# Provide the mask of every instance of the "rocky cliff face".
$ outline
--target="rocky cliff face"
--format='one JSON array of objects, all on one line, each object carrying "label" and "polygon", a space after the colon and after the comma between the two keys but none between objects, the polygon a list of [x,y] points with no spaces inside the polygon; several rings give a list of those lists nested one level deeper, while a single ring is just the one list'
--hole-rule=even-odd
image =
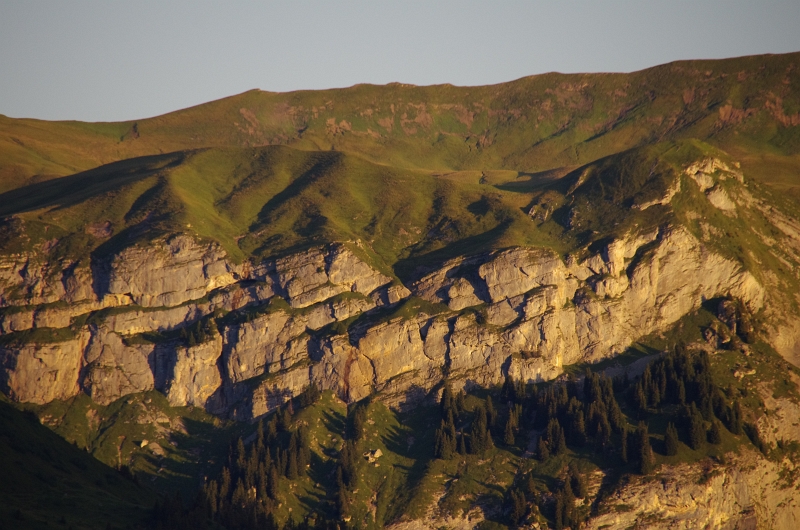
[{"label": "rocky cliff face", "polygon": [[793,469],[793,464],[771,462],[752,452],[747,452],[725,465],[718,465],[708,462],[703,466],[682,465],[663,469],[654,477],[644,479],[636,478],[603,501],[602,511],[608,512],[591,519],[586,528],[624,529],[646,524],[647,528],[677,528],[681,529],[712,528],[734,529],[741,528],[757,528],[792,529],[800,526],[800,509],[794,485],[784,479],[787,469]]},{"label": "rocky cliff face", "polygon": [[3,331],[19,338],[2,347],[4,389],[17,400],[43,403],[85,392],[101,404],[131,393],[158,388],[176,405],[195,405],[242,418],[257,418],[314,382],[352,402],[376,392],[397,406],[424,396],[445,376],[461,386],[497,384],[508,374],[526,381],[548,380],[560,374],[564,364],[602,359],[619,353],[642,336],[666,329],[704,300],[723,295],[736,296],[756,310],[764,303],[761,285],[737,263],[716,254],[682,227],[667,227],[611,241],[601,251],[581,260],[541,249],[517,248],[453,260],[406,286],[372,268],[345,245],[333,244],[259,263],[232,264],[217,246],[178,236],[127,249],[87,269],[75,263],[49,263],[35,256],[8,256],[3,263]]}]

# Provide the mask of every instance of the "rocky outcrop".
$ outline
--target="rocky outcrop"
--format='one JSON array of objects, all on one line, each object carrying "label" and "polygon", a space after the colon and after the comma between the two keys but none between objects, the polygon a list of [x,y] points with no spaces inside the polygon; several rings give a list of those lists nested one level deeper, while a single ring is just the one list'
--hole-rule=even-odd
[{"label": "rocky outcrop", "polygon": [[600,509],[602,514],[589,520],[586,528],[624,529],[636,527],[682,529],[711,528],[751,528],[792,529],[800,527],[800,502],[796,494],[796,486],[783,478],[787,469],[794,469],[794,464],[788,462],[774,463],[748,450],[725,465],[716,465],[708,461],[701,465],[682,465],[662,468],[654,477],[638,477],[603,500]]},{"label": "rocky outcrop", "polygon": [[80,392],[79,381],[80,370],[84,353],[89,337],[89,333],[81,333],[77,337],[59,342],[39,344],[35,343],[0,348],[3,370],[0,374],[0,383],[3,391],[10,397],[18,401],[42,404],[58,399],[67,399]]},{"label": "rocky outcrop", "polygon": [[[36,316],[70,308],[114,308],[95,313],[81,332],[83,344],[3,346],[6,386],[16,399],[44,401],[85,391],[98,403],[108,403],[123,395],[155,388],[165,393],[173,404],[202,406],[244,418],[257,417],[313,383],[353,402],[376,392],[398,407],[426,396],[445,376],[459,387],[500,383],[508,374],[525,381],[548,380],[560,375],[565,364],[601,359],[618,354],[643,335],[665,330],[706,299],[724,295],[742,299],[752,310],[762,306],[764,294],[756,279],[735,262],[714,253],[684,229],[667,227],[610,241],[596,254],[562,257],[547,249],[515,248],[453,260],[404,287],[373,268],[342,243],[320,247],[259,263],[230,264],[216,245],[201,245],[184,236],[168,237],[151,247],[135,246],[94,267],[92,296],[82,302],[6,309],[2,324],[12,331],[36,325]],[[46,378],[45,371],[60,383],[47,391],[23,388]],[[45,322],[81,326],[73,310]],[[55,357],[42,368],[30,360],[46,351]],[[392,314],[399,303],[420,309]]]},{"label": "rocky outcrop", "polygon": [[164,371],[166,380],[161,388],[173,406],[194,406],[205,407],[209,399],[222,386],[221,372],[219,368],[220,352],[222,348],[222,337],[218,335],[211,340],[194,346],[177,345],[167,351],[169,358]]},{"label": "rocky outcrop", "polygon": [[95,330],[85,352],[85,365],[82,385],[87,394],[95,401],[101,404],[107,404],[124,395],[154,389],[154,375],[148,360],[154,349],[153,345],[126,345],[118,334],[103,330]]},{"label": "rocky outcrop", "polygon": [[130,247],[113,256],[110,260],[96,265],[94,283],[96,294],[100,299],[108,295],[127,296],[136,304],[145,307],[173,306],[202,297],[215,288],[228,285],[235,282],[234,272],[227,262],[223,251],[216,245],[199,245],[189,236],[173,236],[160,245]]}]

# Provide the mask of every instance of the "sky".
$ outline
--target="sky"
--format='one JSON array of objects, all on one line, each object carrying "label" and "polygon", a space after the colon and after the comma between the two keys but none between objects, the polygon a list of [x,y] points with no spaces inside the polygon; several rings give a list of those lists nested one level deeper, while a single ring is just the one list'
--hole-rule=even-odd
[{"label": "sky", "polygon": [[493,84],[543,72],[629,72],[680,59],[721,58],[755,54],[800,51],[800,1],[612,0],[494,1],[449,0],[397,1],[294,0],[281,2],[178,0],[165,1],[0,0],[0,115],[54,120],[113,121],[145,118],[257,88],[270,91],[336,88],[362,83],[389,83],[477,85]]}]

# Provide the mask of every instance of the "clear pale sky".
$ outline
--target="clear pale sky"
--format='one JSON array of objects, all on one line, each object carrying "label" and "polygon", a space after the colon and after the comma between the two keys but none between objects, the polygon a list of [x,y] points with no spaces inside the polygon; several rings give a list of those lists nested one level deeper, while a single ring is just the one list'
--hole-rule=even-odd
[{"label": "clear pale sky", "polygon": [[0,0],[0,113],[8,116],[95,121],[125,120],[152,116],[256,88],[272,91],[342,87],[360,83],[391,83],[478,85],[497,83],[548,71],[573,72],[632,71],[675,60],[800,51],[800,0],[762,1],[605,1],[601,0],[505,1],[299,1],[272,2],[214,1],[76,1]]}]

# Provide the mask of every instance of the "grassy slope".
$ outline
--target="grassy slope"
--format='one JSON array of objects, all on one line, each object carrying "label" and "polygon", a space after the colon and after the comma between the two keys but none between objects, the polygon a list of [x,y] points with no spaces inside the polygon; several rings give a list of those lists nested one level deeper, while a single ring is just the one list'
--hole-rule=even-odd
[{"label": "grassy slope", "polygon": [[[5,252],[21,251],[53,238],[61,238],[56,253],[81,256],[93,251],[101,252],[132,243],[132,234],[147,232],[149,238],[161,233],[188,232],[220,242],[235,260],[251,255],[263,257],[301,246],[330,241],[363,240],[380,259],[384,267],[402,259],[437,251],[450,256],[464,251],[515,244],[556,245],[556,239],[537,233],[522,208],[530,199],[525,196],[482,183],[480,171],[441,175],[419,170],[400,170],[338,152],[307,152],[279,146],[252,148],[220,148],[146,157],[115,163],[75,175],[26,186],[0,195],[0,216],[15,215],[17,221],[6,224],[5,238],[0,237],[0,244]],[[86,233],[109,222],[114,236],[109,240]]]},{"label": "grassy slope", "polygon": [[189,500],[202,482],[202,476],[217,474],[230,440],[246,431],[248,426],[216,418],[195,407],[171,407],[162,394],[152,391],[124,397],[106,406],[98,405],[85,395],[79,395],[66,401],[55,401],[43,406],[26,404],[20,406],[33,412],[57,434],[108,466],[127,465],[147,489],[170,494],[179,491]]},{"label": "grassy slope", "polygon": [[[83,259],[162,234],[186,232],[205,239],[218,241],[235,260],[252,257],[262,258],[328,241],[361,241],[365,246],[363,255],[378,268],[406,279],[418,266],[437,263],[455,256],[517,245],[544,246],[566,253],[589,248],[632,231],[640,231],[677,221],[726,256],[737,259],[756,274],[764,267],[777,272],[786,268],[764,244],[764,233],[777,240],[783,238],[756,207],[741,207],[737,216],[726,215],[711,205],[682,170],[691,162],[715,156],[733,167],[736,161],[723,151],[698,140],[665,141],[614,154],[578,168],[555,181],[548,172],[533,174],[509,170],[437,172],[396,168],[371,162],[349,153],[304,151],[282,146],[201,149],[125,160],[67,177],[36,183],[0,195],[0,216],[15,216],[0,228],[0,251],[5,253],[34,248],[53,238],[59,238],[52,255]],[[749,159],[744,165],[746,184],[726,183],[735,198],[740,191],[778,207],[795,218],[800,210],[792,191],[796,157],[782,157],[776,177]],[[653,206],[641,211],[634,206],[663,197],[679,179],[681,190],[668,206]],[[533,205],[551,210],[546,219],[527,215]],[[729,237],[708,238],[709,228]],[[96,234],[96,230],[110,228],[111,238]]]},{"label": "grassy slope", "polygon": [[798,81],[797,54],[757,56],[715,61],[680,61],[629,74],[544,74],[497,85],[478,87],[387,85],[359,85],[346,89],[276,93],[253,91],[153,118],[133,122],[113,123],[48,122],[0,117],[0,192],[36,179],[65,175],[124,158],[205,147],[287,144],[308,150],[345,150],[391,166],[437,170],[503,168],[531,171],[590,161],[613,152],[662,139],[693,137],[711,140],[722,147],[738,144],[766,146],[779,155],[799,152],[800,133],[790,125],[800,112],[800,99],[794,87]]},{"label": "grassy slope", "polygon": [[[711,61],[677,62],[630,74],[540,75],[488,87],[360,85],[346,89],[277,94],[254,91],[134,123],[85,124],[0,118],[0,192],[0,217],[14,215],[17,219],[0,226],[0,252],[28,249],[58,237],[54,254],[83,258],[164,233],[187,232],[220,242],[234,259],[272,255],[323,241],[361,240],[378,267],[407,277],[416,267],[462,254],[515,245],[540,245],[566,252],[639,223],[654,224],[665,218],[659,207],[631,217],[628,203],[662,191],[664,178],[649,179],[645,166],[658,159],[661,177],[679,169],[689,152],[700,157],[722,145],[744,163],[745,174],[791,198],[799,196],[795,175],[800,171],[798,113],[796,54]],[[524,214],[546,192],[554,193],[559,206],[577,196],[581,210],[596,221],[592,227],[565,232],[563,217],[540,225]],[[588,161],[601,175],[574,193],[548,180]],[[108,221],[114,234],[110,240],[90,235]],[[54,180],[50,178],[118,159],[125,159]],[[708,140],[706,145],[669,140],[689,137]],[[280,143],[293,147],[246,147]],[[624,150],[643,145],[631,155]],[[614,171],[625,177],[613,181]],[[605,192],[610,185],[617,197]]]},{"label": "grassy slope", "polygon": [[139,486],[77,447],[73,446],[51,430],[39,424],[35,416],[21,413],[0,396],[0,468],[2,472],[0,483],[0,528],[33,529],[59,527],[79,529],[104,528],[107,523],[124,523],[127,528],[144,528],[156,496],[145,488]]}]

